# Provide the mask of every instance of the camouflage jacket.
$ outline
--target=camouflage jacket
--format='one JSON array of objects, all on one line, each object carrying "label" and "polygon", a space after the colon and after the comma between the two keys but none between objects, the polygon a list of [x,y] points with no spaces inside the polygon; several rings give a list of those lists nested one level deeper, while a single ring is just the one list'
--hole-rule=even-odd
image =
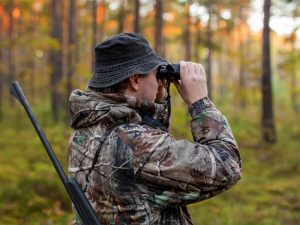
[{"label": "camouflage jacket", "polygon": [[[204,200],[219,194],[232,186],[240,179],[241,167],[238,148],[226,119],[207,98],[209,105],[194,104],[190,111],[192,117],[191,128],[195,143],[185,140],[176,140],[160,126],[150,126],[143,119],[145,115],[158,121],[158,124],[163,124],[166,117],[166,105],[142,101],[133,97],[124,96],[117,94],[106,94],[98,93],[88,90],[84,92],[77,90],[70,95],[73,132],[70,139],[68,153],[69,164],[68,169],[69,175],[76,178],[81,186],[95,211],[102,225],[131,224],[155,225],[162,224],[166,225],[193,224],[189,215],[186,205]],[[82,224],[74,208],[75,217],[74,224]]]}]

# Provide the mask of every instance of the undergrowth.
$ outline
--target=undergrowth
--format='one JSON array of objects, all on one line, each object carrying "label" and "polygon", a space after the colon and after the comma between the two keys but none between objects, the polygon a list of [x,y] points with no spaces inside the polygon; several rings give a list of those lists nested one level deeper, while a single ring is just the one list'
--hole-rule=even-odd
[{"label": "undergrowth", "polygon": [[[276,119],[278,140],[276,144],[270,145],[263,142],[260,137],[259,113],[255,111],[243,111],[237,112],[233,109],[226,108],[222,109],[227,117],[240,148],[243,164],[242,179],[236,186],[224,193],[211,199],[188,206],[195,224],[214,225],[292,225],[300,224],[300,176],[300,128],[296,117],[278,114]],[[70,201],[46,153],[26,115],[19,106],[14,109],[6,110],[3,116],[4,120],[0,124],[1,133],[0,138],[0,225],[20,224],[24,225],[47,224],[70,224],[72,219],[71,206]],[[41,108],[34,108],[45,133],[64,168],[66,167],[68,137],[71,131],[66,122],[53,123],[47,109]],[[191,140],[189,129],[189,117],[184,107],[173,108],[171,133],[177,138],[187,138]]]}]

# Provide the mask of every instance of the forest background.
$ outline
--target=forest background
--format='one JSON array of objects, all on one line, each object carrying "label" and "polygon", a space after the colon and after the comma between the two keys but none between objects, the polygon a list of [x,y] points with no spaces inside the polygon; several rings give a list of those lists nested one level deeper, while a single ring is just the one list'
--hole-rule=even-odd
[{"label": "forest background", "polygon": [[[66,168],[67,142],[71,132],[67,100],[71,91],[76,88],[83,89],[91,76],[93,68],[93,52],[95,45],[111,35],[122,32],[138,32],[144,34],[158,54],[174,63],[183,60],[199,62],[205,66],[210,97],[218,108],[226,115],[240,148],[243,162],[242,180],[231,190],[207,201],[189,206],[195,224],[242,224],[253,225],[300,224],[300,150],[300,125],[299,121],[300,99],[299,49],[300,45],[300,0],[222,0],[97,0],[0,0],[0,184],[0,225],[23,224],[71,224],[72,216],[70,201],[27,116],[20,105],[10,96],[9,87],[12,81],[18,80],[61,163]],[[174,89],[172,89],[172,102],[171,133],[177,138],[187,138],[192,141],[191,134],[187,132],[190,119],[186,112],[186,107]]]}]

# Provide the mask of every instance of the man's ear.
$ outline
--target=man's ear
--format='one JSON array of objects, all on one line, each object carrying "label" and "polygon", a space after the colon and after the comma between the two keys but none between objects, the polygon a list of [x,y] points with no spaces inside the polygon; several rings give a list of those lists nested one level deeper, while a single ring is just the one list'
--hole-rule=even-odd
[{"label": "man's ear", "polygon": [[131,88],[135,91],[138,91],[139,88],[138,81],[139,78],[138,75],[133,75],[129,77],[129,84]]}]

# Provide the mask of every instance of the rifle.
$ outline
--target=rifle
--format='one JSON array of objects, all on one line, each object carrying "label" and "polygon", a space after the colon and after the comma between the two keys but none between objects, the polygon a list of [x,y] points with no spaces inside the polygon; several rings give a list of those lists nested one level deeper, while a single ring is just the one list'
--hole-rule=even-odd
[{"label": "rifle", "polygon": [[38,123],[23,92],[17,81],[12,83],[10,90],[12,95],[21,103],[28,115],[41,141],[45,148],[47,153],[55,168],[62,182],[74,205],[84,225],[101,225],[93,209],[88,200],[82,191],[76,179],[72,177],[68,179],[61,166],[46,137]]}]

